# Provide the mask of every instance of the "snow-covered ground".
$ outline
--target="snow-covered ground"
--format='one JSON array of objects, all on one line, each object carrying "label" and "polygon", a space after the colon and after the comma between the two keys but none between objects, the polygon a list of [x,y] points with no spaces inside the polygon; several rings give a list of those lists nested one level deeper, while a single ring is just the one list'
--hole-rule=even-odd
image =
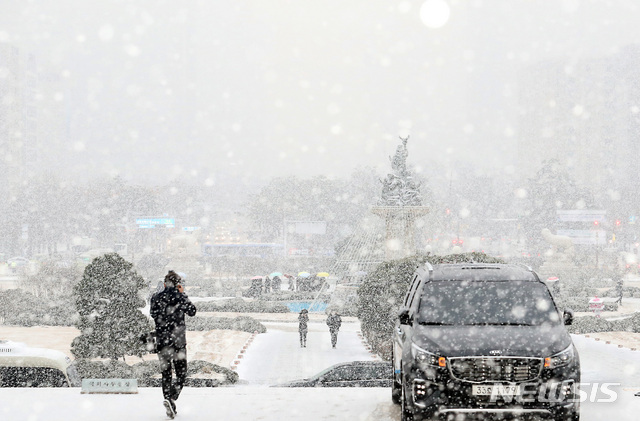
[{"label": "snow-covered ground", "polygon": [[[342,324],[336,349],[331,348],[330,337],[323,315],[312,314],[306,348],[300,348],[297,324],[293,321],[265,322],[269,332],[256,336],[249,346],[237,369],[242,380],[239,386],[216,388],[186,388],[178,402],[178,420],[298,420],[396,420],[400,414],[390,400],[390,390],[386,388],[276,388],[268,385],[294,379],[306,377],[338,362],[376,359],[365,347],[358,333],[360,324],[349,318]],[[157,388],[139,388],[139,393],[131,395],[82,395],[79,388],[65,389],[0,389],[0,420],[30,421],[83,420],[165,420],[161,390]],[[295,320],[291,315],[279,315],[281,319]],[[207,347],[213,344],[201,342],[200,346]]]},{"label": "snow-covered ground", "polygon": [[357,333],[359,329],[359,323],[343,323],[338,336],[338,342],[335,350],[331,347],[329,330],[324,322],[312,322],[308,323],[307,348],[300,348],[297,324],[283,322],[275,323],[263,322],[268,330],[265,334],[257,335],[250,346],[246,356],[238,366],[237,372],[243,380],[251,384],[268,385],[308,377],[332,365],[340,362],[362,360],[372,360],[377,359],[365,347]]},{"label": "snow-covered ground", "polygon": [[[243,381],[242,385],[218,388],[186,388],[178,402],[178,420],[188,421],[221,420],[306,420],[369,420],[392,421],[400,420],[399,408],[391,403],[389,388],[290,388],[268,387],[272,383],[306,377],[337,362],[374,358],[366,350],[357,334],[358,323],[343,323],[336,350],[330,347],[328,330],[321,320],[311,321],[307,348],[299,348],[297,325],[293,322],[265,322],[269,332],[256,336],[238,366],[238,371]],[[65,389],[0,389],[0,421],[38,421],[165,420],[160,388],[140,388],[137,395],[85,395],[77,388]],[[581,421],[600,421],[608,419],[619,421],[638,421],[640,412],[640,397],[633,396],[640,391],[640,351],[635,351],[581,336],[573,336],[581,358],[583,384],[588,394],[605,383],[615,383],[608,388],[616,393],[615,402],[582,402]],[[599,388],[592,396],[607,399]]]},{"label": "snow-covered ground", "polygon": [[[390,403],[389,389],[380,388],[291,388],[241,387],[226,388],[185,388],[178,402],[177,421],[247,421],[330,420],[334,421],[349,420],[398,420],[399,414],[396,407]],[[82,395],[78,389],[8,389],[0,391],[0,419],[10,421],[159,421],[167,419],[162,405],[161,392],[159,388],[140,388],[138,394],[126,395]]]}]

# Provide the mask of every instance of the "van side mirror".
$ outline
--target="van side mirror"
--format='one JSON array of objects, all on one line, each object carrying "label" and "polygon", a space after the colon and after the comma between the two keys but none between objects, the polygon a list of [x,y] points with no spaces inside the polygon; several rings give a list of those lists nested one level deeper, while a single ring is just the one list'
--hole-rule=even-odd
[{"label": "van side mirror", "polygon": [[565,309],[563,313],[563,319],[564,325],[572,325],[573,320],[574,316],[573,310],[569,309]]},{"label": "van side mirror", "polygon": [[408,325],[412,324],[412,319],[409,315],[409,311],[408,310],[404,310],[398,313],[399,323],[402,325]]}]

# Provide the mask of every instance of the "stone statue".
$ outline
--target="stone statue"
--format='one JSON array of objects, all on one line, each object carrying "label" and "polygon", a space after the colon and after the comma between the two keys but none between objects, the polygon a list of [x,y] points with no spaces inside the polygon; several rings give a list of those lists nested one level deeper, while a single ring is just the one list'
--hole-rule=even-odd
[{"label": "stone statue", "polygon": [[403,175],[407,173],[406,160],[408,156],[407,146],[408,137],[406,138],[399,138],[402,140],[402,144],[397,146],[396,152],[393,158],[389,157],[394,173],[399,175]]},{"label": "stone statue", "polygon": [[381,206],[422,206],[422,200],[420,190],[420,185],[414,181],[410,172],[407,168],[406,162],[408,155],[407,146],[408,137],[406,138],[401,138],[402,142],[397,148],[394,157],[390,157],[391,164],[393,172],[388,174],[386,178],[381,181],[383,185],[381,197],[378,203]]}]

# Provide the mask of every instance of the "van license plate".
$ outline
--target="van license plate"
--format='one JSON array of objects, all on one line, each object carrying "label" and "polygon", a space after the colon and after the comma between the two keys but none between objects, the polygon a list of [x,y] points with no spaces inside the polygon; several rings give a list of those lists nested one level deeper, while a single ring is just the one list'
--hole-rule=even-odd
[{"label": "van license plate", "polygon": [[472,385],[472,395],[477,396],[515,396],[520,394],[520,386],[514,385]]}]

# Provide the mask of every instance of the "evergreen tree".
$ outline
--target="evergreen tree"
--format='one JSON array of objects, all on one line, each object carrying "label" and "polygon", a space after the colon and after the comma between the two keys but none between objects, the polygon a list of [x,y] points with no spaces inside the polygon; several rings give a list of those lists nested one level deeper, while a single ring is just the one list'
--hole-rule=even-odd
[{"label": "evergreen tree", "polygon": [[151,330],[151,323],[139,310],[146,305],[141,293],[146,286],[144,279],[135,272],[132,265],[116,253],[110,253],[96,258],[86,267],[82,279],[74,288],[74,296],[79,316],[76,326],[82,333],[73,340],[71,352],[78,358],[109,358],[114,361],[126,355],[142,356],[146,352],[139,339],[140,335]]},{"label": "evergreen tree", "polygon": [[523,229],[531,252],[542,252],[549,246],[543,239],[541,232],[545,227],[555,233],[558,210],[583,209],[593,209],[596,204],[589,190],[578,185],[569,171],[556,159],[544,162],[533,178],[529,179],[527,185],[527,207],[523,220]]}]

